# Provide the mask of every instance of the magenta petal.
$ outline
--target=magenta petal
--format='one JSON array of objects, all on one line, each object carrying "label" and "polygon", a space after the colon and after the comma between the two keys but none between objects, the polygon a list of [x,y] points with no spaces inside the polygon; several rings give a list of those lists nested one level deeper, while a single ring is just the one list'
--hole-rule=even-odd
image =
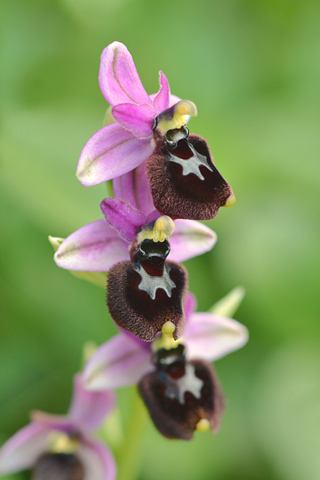
[{"label": "magenta petal", "polygon": [[195,295],[194,295],[190,292],[188,292],[186,301],[185,306],[185,313],[186,321],[188,321],[194,311],[196,310],[197,302]]},{"label": "magenta petal", "polygon": [[72,400],[68,415],[77,424],[82,426],[86,430],[93,430],[99,427],[108,413],[114,408],[116,401],[116,396],[112,391],[92,392],[84,389],[82,378],[80,374],[79,374],[74,377],[74,387]]},{"label": "magenta petal", "polygon": [[104,49],[101,56],[99,75],[99,83],[101,91],[109,104],[113,106],[122,103],[136,103],[138,104],[149,103],[149,98],[141,82],[137,72],[131,55],[125,45],[119,42],[113,42]]},{"label": "magenta petal", "polygon": [[114,179],[113,184],[114,197],[117,198],[137,209],[141,211],[147,215],[154,210],[154,207],[149,182],[145,170],[145,162],[135,169]]},{"label": "magenta petal", "polygon": [[85,186],[92,186],[114,178],[127,172],[135,168],[142,163],[147,160],[153,151],[150,140],[139,140],[130,132],[117,123],[113,123],[101,129],[89,139],[82,151],[79,160],[77,168],[77,176],[80,182]]},{"label": "magenta petal", "polygon": [[42,453],[46,452],[47,446],[47,438],[50,432],[43,424],[31,423],[20,430],[4,444],[0,450],[0,476],[26,469],[30,469]]},{"label": "magenta petal", "polygon": [[113,107],[112,112],[113,117],[127,130],[131,132],[140,139],[147,138],[152,135],[152,130],[153,122],[155,115],[154,111],[152,106],[147,104],[138,105],[126,103],[124,104],[120,104]]},{"label": "magenta petal", "polygon": [[105,272],[112,266],[122,260],[129,259],[128,246],[120,237],[118,233],[103,219],[91,223],[81,228],[65,239],[56,252],[54,258],[57,265],[68,270]]},{"label": "magenta petal", "polygon": [[170,103],[170,88],[169,83],[165,75],[162,71],[159,72],[160,78],[160,89],[158,93],[156,95],[153,100],[153,106],[155,111],[155,115],[157,115],[168,108]]},{"label": "magenta petal", "polygon": [[248,332],[246,327],[235,320],[220,316],[207,313],[193,313],[187,322],[183,337],[183,340],[187,348],[187,352],[188,358],[200,358],[209,361],[214,361],[240,348],[246,344],[248,340]]},{"label": "magenta petal", "polygon": [[78,456],[85,468],[85,475],[84,480],[115,480],[117,475],[117,468],[115,460],[112,454],[108,448],[100,442],[93,440],[85,439],[82,446],[77,453]]},{"label": "magenta petal", "polygon": [[132,337],[125,334],[119,334],[100,346],[86,364],[83,374],[84,385],[91,390],[96,390],[113,389],[137,383],[143,375],[152,369],[151,358],[151,350],[144,347]]},{"label": "magenta petal", "polygon": [[216,234],[208,227],[198,221],[190,220],[175,220],[175,230],[173,234],[170,238],[171,251],[168,258],[177,262],[181,262],[202,254],[211,250],[216,242],[217,238]]},{"label": "magenta petal", "polygon": [[141,212],[133,208],[120,200],[113,198],[107,198],[101,202],[101,209],[107,221],[112,228],[114,228],[123,239],[128,242],[132,242],[141,228],[146,222],[146,216]]}]

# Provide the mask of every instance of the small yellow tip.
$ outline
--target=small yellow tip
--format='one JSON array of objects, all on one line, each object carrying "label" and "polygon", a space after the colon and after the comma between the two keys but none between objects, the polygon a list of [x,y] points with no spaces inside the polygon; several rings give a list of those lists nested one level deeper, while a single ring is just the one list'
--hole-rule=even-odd
[{"label": "small yellow tip", "polygon": [[48,238],[48,239],[54,250],[54,251],[58,251],[57,250],[64,240],[64,238],[57,237],[53,237],[49,235]]},{"label": "small yellow tip", "polygon": [[228,198],[224,206],[225,207],[229,207],[233,206],[236,202],[236,198],[234,194],[232,193]]},{"label": "small yellow tip", "polygon": [[171,321],[167,321],[162,327],[162,333],[165,334],[172,334],[175,330],[175,326]]},{"label": "small yellow tip", "polygon": [[196,427],[196,431],[200,432],[204,432],[209,430],[210,428],[210,423],[208,419],[203,418],[197,423]]}]

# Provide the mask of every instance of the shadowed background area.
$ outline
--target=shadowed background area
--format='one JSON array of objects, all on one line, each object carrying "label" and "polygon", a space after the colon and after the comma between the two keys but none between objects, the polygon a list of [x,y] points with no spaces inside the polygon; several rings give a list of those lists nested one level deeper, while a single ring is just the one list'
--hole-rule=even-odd
[{"label": "shadowed background area", "polygon": [[[107,193],[105,184],[85,189],[74,177],[78,158],[86,141],[101,127],[107,105],[98,87],[99,56],[105,46],[115,40],[125,43],[133,56],[139,74],[148,94],[158,91],[158,70],[163,70],[169,80],[172,93],[196,102],[199,115],[188,123],[191,131],[205,136],[211,147],[218,169],[230,183],[238,199],[234,208],[221,209],[217,218],[207,223],[218,233],[218,243],[210,253],[186,262],[190,278],[190,289],[198,298],[198,311],[204,311],[238,284],[246,287],[246,297],[235,317],[249,328],[251,339],[245,348],[217,362],[216,368],[229,403],[219,435],[197,434],[193,443],[164,440],[149,421],[138,456],[141,460],[140,480],[181,479],[258,480],[317,480],[320,476],[320,433],[319,212],[319,114],[319,3],[306,1],[250,0],[184,0],[153,2],[146,0],[1,0],[1,219],[1,234],[0,421],[0,444],[28,421],[28,411],[39,408],[53,413],[64,413],[69,404],[72,375],[79,369],[82,347],[89,338],[99,344],[117,332],[106,310],[104,291],[56,267],[48,235],[65,237],[78,228],[102,217],[98,206]],[[129,391],[120,391],[120,403],[127,423],[130,418]],[[10,476],[16,480],[29,478],[27,473]]]}]

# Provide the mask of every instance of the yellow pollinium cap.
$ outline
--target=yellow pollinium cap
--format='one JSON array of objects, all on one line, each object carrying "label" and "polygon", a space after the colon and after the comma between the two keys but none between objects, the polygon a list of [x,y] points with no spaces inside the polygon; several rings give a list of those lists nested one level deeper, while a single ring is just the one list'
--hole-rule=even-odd
[{"label": "yellow pollinium cap", "polygon": [[156,242],[162,242],[168,239],[168,238],[174,231],[175,226],[173,220],[165,215],[158,218],[155,222],[153,229],[148,229],[147,227],[141,231],[138,235],[137,239],[139,243],[146,239],[150,239]]},{"label": "yellow pollinium cap", "polygon": [[167,116],[166,111],[159,115],[159,120],[157,125],[157,129],[164,135],[168,130],[180,128],[186,125],[189,116],[197,116],[197,108],[195,104],[191,101],[187,100],[182,100],[172,107],[173,113],[168,108],[168,114]]},{"label": "yellow pollinium cap", "polygon": [[57,431],[53,431],[49,439],[50,445],[50,451],[53,453],[62,453],[67,454],[74,453],[79,449],[80,443],[77,438],[70,438],[65,432]]},{"label": "yellow pollinium cap", "polygon": [[232,193],[228,198],[224,206],[225,207],[229,207],[233,206],[236,202],[236,198],[234,194]]},{"label": "yellow pollinium cap", "polygon": [[203,432],[208,431],[210,428],[210,423],[208,419],[202,418],[201,421],[200,419],[196,425],[196,431]]},{"label": "yellow pollinium cap", "polygon": [[181,339],[175,340],[174,341],[173,334],[176,328],[172,321],[168,321],[163,324],[161,332],[162,332],[160,336],[156,338],[152,345],[152,351],[156,351],[162,348],[169,350],[176,347],[181,343]]}]

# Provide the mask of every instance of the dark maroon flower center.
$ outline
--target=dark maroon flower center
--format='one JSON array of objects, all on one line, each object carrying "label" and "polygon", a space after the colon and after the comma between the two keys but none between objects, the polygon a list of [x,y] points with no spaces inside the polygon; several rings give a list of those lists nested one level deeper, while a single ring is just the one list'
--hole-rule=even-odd
[{"label": "dark maroon flower center", "polygon": [[75,454],[53,453],[45,453],[39,457],[34,467],[32,480],[84,480],[85,476],[85,468],[79,459]]},{"label": "dark maroon flower center", "polygon": [[169,241],[157,242],[145,238],[140,244],[134,243],[131,252],[131,261],[120,262],[111,268],[108,276],[107,295],[107,302],[111,316],[120,327],[124,328],[145,341],[152,341],[168,320],[175,324],[176,329],[174,334],[176,339],[182,334],[184,327],[184,311],[183,311],[187,273],[183,266],[173,262],[167,262],[166,258],[170,251]]},{"label": "dark maroon flower center", "polygon": [[156,370],[144,376],[139,385],[140,394],[144,400],[152,418],[156,426],[163,435],[169,438],[191,439],[194,431],[198,429],[199,422],[206,422],[213,432],[218,430],[223,409],[223,395],[215,377],[212,365],[202,360],[187,361],[185,355],[185,347],[181,344],[174,348],[170,349],[161,348],[154,353],[153,360]]}]

